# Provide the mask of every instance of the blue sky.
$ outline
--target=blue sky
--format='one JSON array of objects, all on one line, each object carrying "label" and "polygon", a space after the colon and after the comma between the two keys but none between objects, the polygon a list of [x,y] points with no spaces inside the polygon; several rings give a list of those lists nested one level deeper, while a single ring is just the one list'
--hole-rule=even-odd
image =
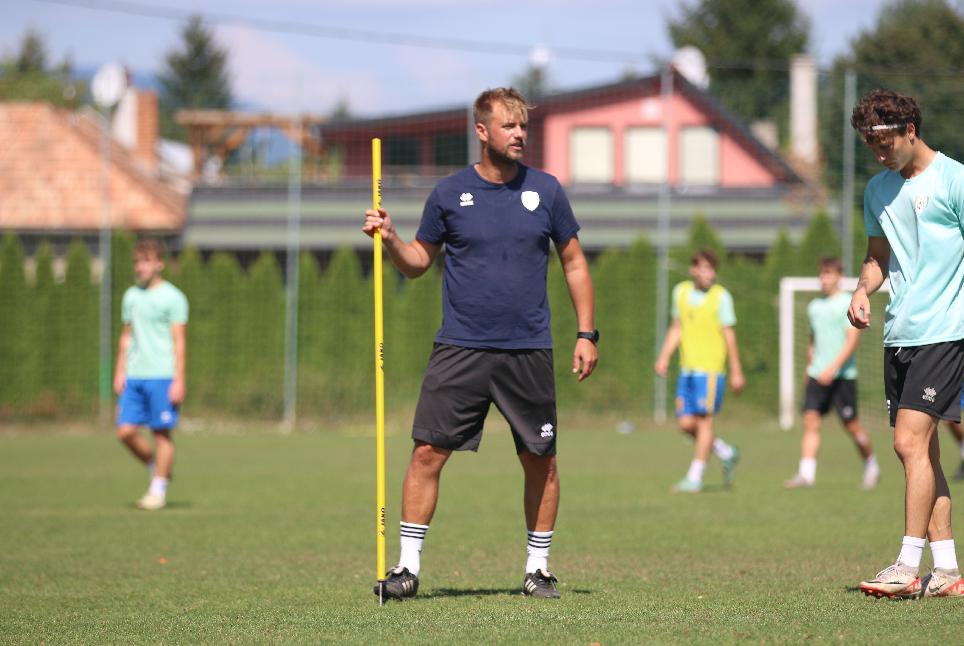
[{"label": "blue sky", "polygon": [[[679,0],[528,0],[489,6],[452,0],[358,0],[351,2],[323,0],[142,0],[130,0],[131,4],[165,7],[167,11],[190,13],[203,5],[203,13],[239,15],[261,20],[475,41],[508,46],[510,51],[486,53],[425,48],[360,40],[343,40],[261,30],[237,24],[213,23],[218,40],[231,52],[231,70],[236,96],[246,104],[286,113],[297,111],[324,113],[343,97],[357,114],[378,114],[468,103],[484,87],[506,84],[528,64],[528,53],[539,46],[549,49],[548,75],[554,88],[564,89],[614,81],[628,68],[649,74],[654,59],[670,57],[672,48],[666,29],[666,18],[678,16]],[[0,55],[13,53],[27,27],[43,33],[54,62],[69,54],[78,67],[91,68],[114,59],[141,73],[158,71],[165,52],[178,45],[181,22],[89,8],[119,6],[111,0],[62,0],[67,5],[38,0],[5,0],[0,28]],[[812,19],[811,50],[821,65],[828,65],[862,31],[872,27],[885,0],[798,0],[798,7]],[[551,51],[568,49],[604,50],[624,54],[625,61],[590,61],[552,56]]]}]

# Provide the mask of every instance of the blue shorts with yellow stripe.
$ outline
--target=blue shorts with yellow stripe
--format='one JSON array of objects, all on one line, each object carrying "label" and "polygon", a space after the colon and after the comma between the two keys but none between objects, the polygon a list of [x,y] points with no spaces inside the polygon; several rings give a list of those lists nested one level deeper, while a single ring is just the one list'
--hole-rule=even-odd
[{"label": "blue shorts with yellow stripe", "polygon": [[[676,412],[678,416],[698,415],[702,416],[716,414],[721,408],[725,386],[725,375],[721,373],[689,372],[682,372],[679,376],[676,393]],[[712,403],[712,409],[708,408]]]}]

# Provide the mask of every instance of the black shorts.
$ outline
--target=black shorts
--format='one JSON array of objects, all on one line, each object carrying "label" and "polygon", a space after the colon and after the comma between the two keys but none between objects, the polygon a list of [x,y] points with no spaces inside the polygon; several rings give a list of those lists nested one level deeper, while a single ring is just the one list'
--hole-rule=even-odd
[{"label": "black shorts", "polygon": [[827,386],[822,385],[813,378],[807,380],[803,411],[816,411],[823,415],[827,413],[832,405],[840,418],[843,422],[850,422],[858,417],[857,399],[857,384],[855,379],[835,379]]},{"label": "black shorts", "polygon": [[412,438],[440,448],[455,450],[478,450],[485,418],[493,401],[509,423],[518,454],[525,451],[538,455],[555,455],[557,427],[552,349],[510,350],[476,349],[436,343],[429,360],[414,418]]},{"label": "black shorts", "polygon": [[905,408],[922,411],[940,419],[956,422],[960,421],[961,384],[964,380],[964,339],[921,346],[902,347],[884,347],[884,378],[887,403],[891,427],[895,426],[898,408]]}]

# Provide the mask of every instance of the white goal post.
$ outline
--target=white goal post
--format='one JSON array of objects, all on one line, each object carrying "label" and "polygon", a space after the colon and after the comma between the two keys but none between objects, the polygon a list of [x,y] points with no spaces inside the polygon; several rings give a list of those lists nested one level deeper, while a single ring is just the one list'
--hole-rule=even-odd
[{"label": "white goal post", "polygon": [[[780,407],[780,427],[784,430],[792,429],[797,412],[795,402],[795,387],[800,378],[795,366],[794,311],[794,297],[797,292],[820,292],[820,282],[818,277],[786,277],[780,280],[779,307],[779,385]],[[858,280],[856,277],[846,277],[841,279],[841,288],[851,292],[856,288]],[[879,292],[889,293],[889,281],[885,281]],[[878,315],[877,320],[882,320],[882,316]]]}]

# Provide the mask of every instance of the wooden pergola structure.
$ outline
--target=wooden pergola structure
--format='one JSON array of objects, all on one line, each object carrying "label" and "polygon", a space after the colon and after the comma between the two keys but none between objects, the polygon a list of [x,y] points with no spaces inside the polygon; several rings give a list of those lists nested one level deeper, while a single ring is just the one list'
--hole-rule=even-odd
[{"label": "wooden pergola structure", "polygon": [[285,116],[268,113],[248,113],[219,110],[180,110],[175,114],[176,122],[186,127],[194,161],[194,178],[200,177],[206,159],[215,156],[223,164],[231,153],[240,147],[253,129],[264,127],[276,128],[281,131],[290,139],[299,143],[305,156],[321,156],[323,151],[318,128],[311,127],[325,124],[328,118],[316,115],[303,115]]}]

